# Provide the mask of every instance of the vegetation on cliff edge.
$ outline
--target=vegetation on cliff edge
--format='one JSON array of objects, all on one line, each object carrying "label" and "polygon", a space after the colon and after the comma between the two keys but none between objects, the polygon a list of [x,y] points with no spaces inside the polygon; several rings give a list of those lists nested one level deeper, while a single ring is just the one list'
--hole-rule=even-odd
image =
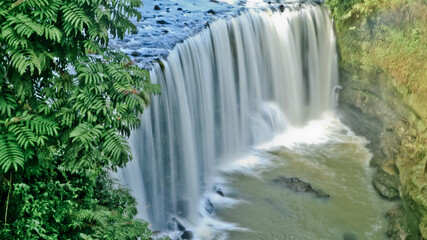
[{"label": "vegetation on cliff edge", "polygon": [[146,222],[133,219],[136,213],[135,202],[128,191],[118,186],[108,176],[108,172],[124,165],[132,158],[125,138],[141,124],[138,116],[149,103],[151,94],[159,94],[159,86],[150,83],[148,72],[132,64],[127,56],[120,52],[108,48],[109,34],[122,39],[125,34],[136,31],[136,27],[129,19],[134,17],[140,19],[141,15],[135,8],[143,4],[139,0],[4,0],[0,4],[0,239],[148,239],[150,235]]}]

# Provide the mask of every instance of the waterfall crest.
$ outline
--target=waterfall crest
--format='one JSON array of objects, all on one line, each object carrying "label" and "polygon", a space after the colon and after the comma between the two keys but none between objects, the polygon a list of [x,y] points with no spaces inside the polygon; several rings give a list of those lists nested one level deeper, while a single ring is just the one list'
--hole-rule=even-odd
[{"label": "waterfall crest", "polygon": [[170,229],[172,217],[180,218],[195,226],[199,221],[199,203],[203,192],[211,190],[213,176],[217,167],[224,162],[233,160],[233,155],[243,152],[253,146],[272,139],[275,135],[284,132],[289,125],[297,126],[317,117],[334,107],[334,88],[337,84],[337,55],[332,24],[326,9],[314,4],[295,4],[287,6],[283,11],[248,11],[235,18],[219,20],[213,23],[199,34],[177,45],[167,58],[162,61],[162,66],[156,64],[151,72],[152,81],[161,84],[163,94],[153,99],[151,105],[142,116],[142,127],[132,133],[130,141],[134,158],[119,174],[123,183],[131,188],[138,201],[140,216],[149,220],[153,230]]}]

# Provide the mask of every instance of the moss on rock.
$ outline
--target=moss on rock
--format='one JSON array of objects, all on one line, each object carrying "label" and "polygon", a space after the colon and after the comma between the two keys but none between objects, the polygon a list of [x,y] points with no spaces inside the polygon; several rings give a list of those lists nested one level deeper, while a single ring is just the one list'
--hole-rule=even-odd
[{"label": "moss on rock", "polygon": [[[372,183],[382,196],[391,199],[400,198],[401,205],[393,214],[389,213],[392,228],[389,232],[389,239],[427,239],[427,135],[426,131],[427,111],[427,41],[427,0],[401,0],[381,1],[377,0],[353,1],[345,1],[330,0],[326,2],[331,8],[336,23],[339,49],[341,57],[340,65],[342,90],[340,96],[340,110],[343,122],[347,124],[358,134],[366,137],[370,142],[369,147],[374,155],[371,165],[377,169]],[[405,235],[399,229],[406,231]]]}]

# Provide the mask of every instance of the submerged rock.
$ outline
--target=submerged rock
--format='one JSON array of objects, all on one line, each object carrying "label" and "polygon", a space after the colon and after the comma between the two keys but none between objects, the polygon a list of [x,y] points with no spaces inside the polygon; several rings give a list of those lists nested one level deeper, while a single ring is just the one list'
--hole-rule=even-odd
[{"label": "submerged rock", "polygon": [[345,233],[343,236],[343,240],[357,240],[357,238],[355,234],[351,233]]},{"label": "submerged rock", "polygon": [[140,53],[136,51],[135,51],[131,53],[131,56],[136,57],[142,56],[141,55],[141,53]]},{"label": "submerged rock", "polygon": [[160,5],[155,5],[154,8],[154,10],[160,10],[162,9],[158,6]]},{"label": "submerged rock", "polygon": [[211,215],[213,215],[215,213],[215,209],[213,204],[212,203],[209,198],[207,198],[205,204],[205,210]]},{"label": "submerged rock", "polygon": [[157,20],[156,22],[159,24],[170,24],[170,23],[164,20]]},{"label": "submerged rock", "polygon": [[317,198],[328,198],[331,196],[329,195],[324,193],[320,190],[313,189],[310,183],[305,182],[296,177],[288,178],[282,176],[273,180],[274,183],[277,183],[282,185],[296,192],[305,192],[314,194]]},{"label": "submerged rock", "polygon": [[177,229],[181,231],[185,231],[186,229],[184,225],[177,219],[174,217],[172,217],[172,221],[171,222],[172,228],[169,229],[174,230],[176,230]]},{"label": "submerged rock", "polygon": [[220,187],[216,186],[214,186],[214,191],[219,195],[223,197],[224,197],[224,193]]},{"label": "submerged rock", "polygon": [[181,234],[181,239],[185,240],[184,239],[190,240],[193,239],[193,233],[190,231],[184,231],[182,235]]}]

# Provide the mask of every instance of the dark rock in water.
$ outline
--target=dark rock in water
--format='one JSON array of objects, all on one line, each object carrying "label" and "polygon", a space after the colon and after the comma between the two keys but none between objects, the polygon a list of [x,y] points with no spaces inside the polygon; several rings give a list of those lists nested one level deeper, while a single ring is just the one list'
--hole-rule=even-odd
[{"label": "dark rock in water", "polygon": [[215,209],[213,204],[212,203],[209,198],[208,198],[205,203],[205,210],[211,215],[213,215],[215,213]]},{"label": "dark rock in water", "polygon": [[160,10],[162,9],[158,6],[160,5],[155,5],[154,8],[154,10]]},{"label": "dark rock in water", "polygon": [[136,57],[142,56],[141,55],[141,53],[140,53],[136,51],[135,51],[131,53],[131,56]]},{"label": "dark rock in water", "polygon": [[156,22],[159,24],[171,24],[167,22],[168,21],[162,20],[157,20]]},{"label": "dark rock in water", "polygon": [[399,198],[399,190],[398,181],[396,177],[387,173],[381,169],[379,169],[374,173],[373,180],[373,185],[374,187],[381,196],[389,200],[394,200]]},{"label": "dark rock in water", "polygon": [[217,186],[214,186],[214,191],[219,195],[223,197],[224,197],[224,194],[221,188]]},{"label": "dark rock in water", "polygon": [[213,9],[211,9],[206,12],[213,15],[217,14],[216,13]]},{"label": "dark rock in water", "polygon": [[189,204],[188,200],[180,200],[179,202],[178,200],[177,207],[178,212],[177,215],[184,218],[186,218],[188,216],[189,210]]},{"label": "dark rock in water", "polygon": [[180,8],[177,8],[178,11],[182,11],[184,9]]},{"label": "dark rock in water", "polygon": [[163,34],[167,34],[169,31],[165,29],[163,29],[162,32]]},{"label": "dark rock in water", "polygon": [[284,12],[285,8],[285,6],[284,5],[280,5],[279,8],[281,12]]},{"label": "dark rock in water", "polygon": [[316,197],[321,198],[327,198],[331,197],[329,195],[324,193],[320,190],[313,189],[310,183],[305,182],[295,177],[289,178],[287,178],[282,176],[273,180],[274,183],[277,183],[283,185],[288,188],[296,192],[305,192],[314,194]]},{"label": "dark rock in water", "polygon": [[343,236],[343,240],[357,240],[357,238],[355,234],[351,233],[345,233]]},{"label": "dark rock in water", "polygon": [[[177,229],[181,231],[185,231],[186,229],[182,223],[174,217],[172,218],[172,222],[176,223],[173,225],[175,225],[172,229],[172,230],[176,230],[177,227]],[[176,225],[176,228],[175,227]]]},{"label": "dark rock in water", "polygon": [[217,189],[216,192],[217,194],[223,197],[224,197],[224,194],[221,189]]},{"label": "dark rock in water", "polygon": [[210,0],[210,2],[217,3],[219,2],[216,0]]},{"label": "dark rock in water", "polygon": [[185,240],[184,239],[190,240],[193,239],[193,233],[190,231],[184,231],[182,235],[181,234],[181,239]]}]

